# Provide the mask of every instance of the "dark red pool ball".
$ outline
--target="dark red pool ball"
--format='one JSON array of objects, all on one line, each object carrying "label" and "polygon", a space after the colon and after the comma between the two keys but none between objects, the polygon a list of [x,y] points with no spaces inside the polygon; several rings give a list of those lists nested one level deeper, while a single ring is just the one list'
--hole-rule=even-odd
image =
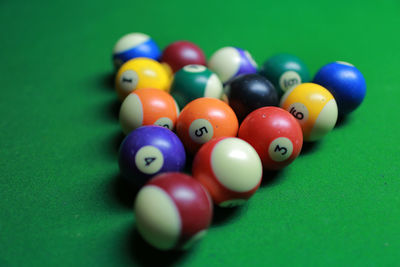
[{"label": "dark red pool ball", "polygon": [[199,47],[193,43],[188,41],[176,41],[167,46],[162,53],[160,61],[167,64],[171,69],[173,73],[174,73],[183,67],[190,64],[206,65],[206,58],[203,51]]},{"label": "dark red pool ball", "polygon": [[205,188],[196,180],[193,177],[186,174],[174,172],[169,172],[158,175],[149,181],[139,192],[136,198],[134,208],[136,221],[139,232],[146,241],[158,249],[165,250],[187,248],[191,246],[195,241],[200,239],[206,232],[211,222],[212,218],[213,208],[211,199]]},{"label": "dark red pool ball", "polygon": [[270,170],[278,170],[283,168],[293,162],[299,154],[301,150],[303,142],[303,138],[301,126],[298,122],[290,113],[283,109],[276,107],[263,107],[251,112],[243,121],[239,129],[238,137],[250,143],[255,149],[259,155],[265,169]]}]

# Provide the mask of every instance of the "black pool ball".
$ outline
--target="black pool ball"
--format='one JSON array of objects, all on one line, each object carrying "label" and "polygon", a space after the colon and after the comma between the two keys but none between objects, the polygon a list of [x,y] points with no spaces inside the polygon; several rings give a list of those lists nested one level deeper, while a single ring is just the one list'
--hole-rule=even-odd
[{"label": "black pool ball", "polygon": [[246,74],[237,77],[225,86],[225,91],[229,104],[232,108],[238,117],[239,121],[241,121],[252,111],[265,106],[278,106],[279,100],[277,92],[275,88],[272,83],[262,76],[258,74]]}]

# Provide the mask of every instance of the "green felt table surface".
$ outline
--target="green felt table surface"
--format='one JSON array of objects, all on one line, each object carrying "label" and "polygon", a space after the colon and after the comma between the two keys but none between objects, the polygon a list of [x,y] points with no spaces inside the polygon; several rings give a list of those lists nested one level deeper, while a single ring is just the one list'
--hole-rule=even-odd
[{"label": "green felt table surface", "polygon": [[[160,266],[164,265],[209,266],[393,266],[400,264],[400,189],[399,56],[400,1],[395,0],[367,1],[149,1],[20,1],[2,0],[0,4],[0,115],[0,266]],[[119,177],[117,153],[122,136],[117,117],[119,106],[112,83],[111,51],[116,41],[124,34],[135,31],[147,33],[153,37],[161,48],[176,40],[190,40],[202,47],[208,57],[220,47],[232,45],[248,49],[259,64],[277,52],[292,53],[305,60],[313,75],[323,64],[340,59],[355,64],[364,74],[367,84],[367,95],[362,105],[322,140],[312,145],[306,145],[298,159],[283,171],[267,175],[261,187],[246,205],[236,209],[216,210],[213,223],[204,239],[187,252],[160,252],[145,244],[136,231],[132,206],[135,194]]]}]

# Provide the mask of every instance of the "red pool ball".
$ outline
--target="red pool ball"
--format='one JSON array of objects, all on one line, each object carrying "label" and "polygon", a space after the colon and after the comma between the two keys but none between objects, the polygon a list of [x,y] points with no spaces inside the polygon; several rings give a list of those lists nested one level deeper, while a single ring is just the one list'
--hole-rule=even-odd
[{"label": "red pool ball", "polygon": [[250,143],[255,149],[261,158],[264,168],[270,170],[276,170],[281,169],[294,161],[299,154],[301,150],[303,142],[303,137],[301,127],[295,118],[287,111],[277,107],[263,107],[251,112],[243,121],[239,129],[238,137]]},{"label": "red pool ball", "polygon": [[206,232],[211,222],[213,209],[211,198],[208,193],[201,184],[190,176],[182,173],[171,172],[161,174],[150,180],[139,192],[135,201],[134,209],[137,227],[140,234],[146,241],[158,249],[165,250],[180,248],[186,249],[203,236]]},{"label": "red pool ball", "polygon": [[162,53],[160,61],[167,64],[172,71],[174,73],[183,67],[190,64],[206,65],[206,58],[203,51],[196,45],[194,43],[186,41],[177,41],[172,43],[166,47]]},{"label": "red pool ball", "polygon": [[193,177],[203,184],[210,194],[215,204],[224,207],[236,206],[245,203],[255,192],[259,187],[262,177],[262,163],[257,153],[252,146],[243,140],[235,137],[223,137],[214,139],[203,145],[194,158],[192,171]]},{"label": "red pool ball", "polygon": [[203,144],[207,142],[213,138],[227,136],[233,137],[237,135],[238,127],[238,120],[234,112],[229,105],[219,99],[204,97],[193,100],[187,104],[180,114],[176,124],[176,130],[177,134],[186,148],[187,152],[194,154],[201,146]]}]

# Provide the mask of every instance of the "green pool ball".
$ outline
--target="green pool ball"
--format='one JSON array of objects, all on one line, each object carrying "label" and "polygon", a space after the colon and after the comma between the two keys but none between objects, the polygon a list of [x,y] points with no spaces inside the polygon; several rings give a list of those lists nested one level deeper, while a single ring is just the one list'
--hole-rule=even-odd
[{"label": "green pool ball", "polygon": [[202,97],[210,97],[220,99],[222,95],[223,91],[223,86],[217,75],[204,66],[200,65],[187,65],[175,73],[175,75],[171,87],[170,93],[175,99],[181,109],[183,109],[185,105],[195,99]]},{"label": "green pool ball", "polygon": [[260,70],[260,74],[270,80],[278,90],[280,94],[282,94],[292,88],[302,83],[310,82],[310,74],[308,69],[304,62],[296,56],[288,54],[278,54],[265,61]]}]

